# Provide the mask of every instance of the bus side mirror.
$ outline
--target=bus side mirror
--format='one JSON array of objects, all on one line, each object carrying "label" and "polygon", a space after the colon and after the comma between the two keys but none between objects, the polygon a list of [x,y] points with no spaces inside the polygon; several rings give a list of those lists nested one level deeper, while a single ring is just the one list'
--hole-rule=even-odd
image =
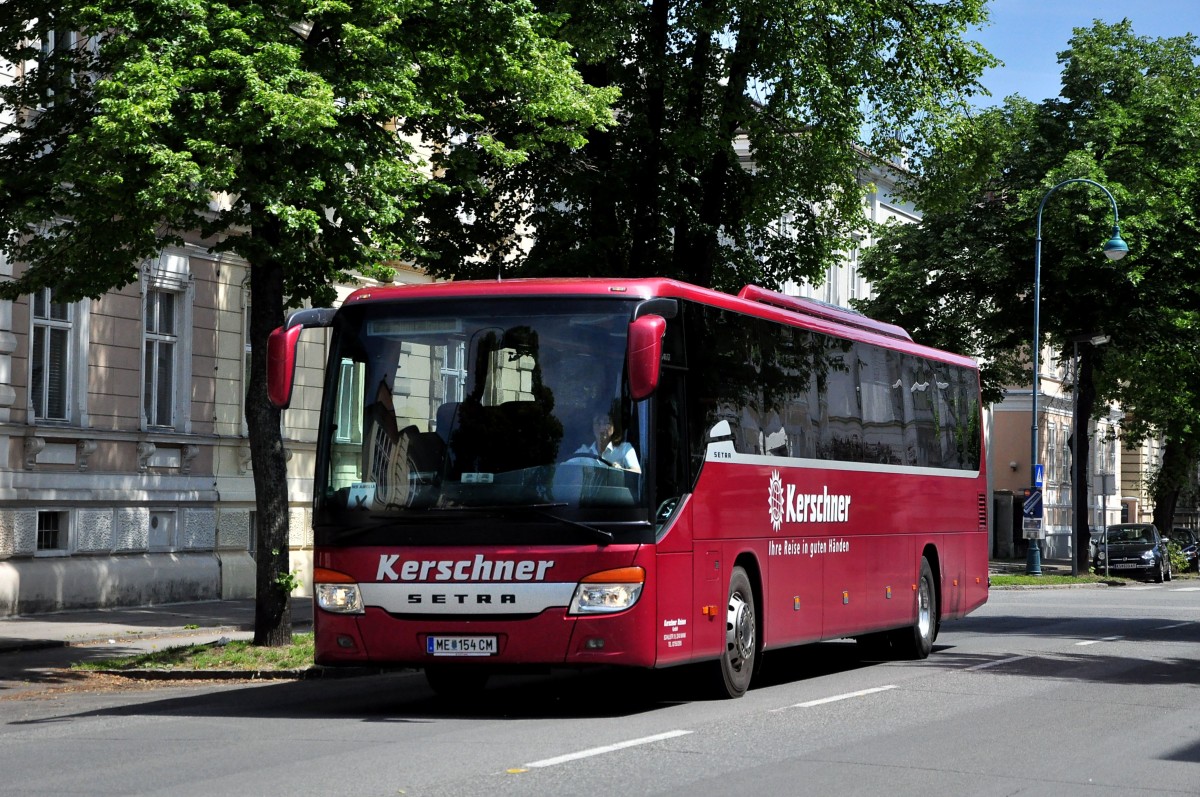
[{"label": "bus side mirror", "polygon": [[658,386],[664,334],[666,329],[666,320],[659,315],[647,314],[639,317],[630,323],[628,338],[627,364],[631,397],[636,401],[649,397]]},{"label": "bus side mirror", "polygon": [[271,332],[268,338],[267,353],[267,390],[269,400],[273,406],[279,409],[285,409],[289,406],[292,392],[299,335],[305,328],[300,325],[288,327],[280,327]]},{"label": "bus side mirror", "polygon": [[269,334],[267,344],[267,385],[268,399],[273,406],[279,409],[286,409],[290,404],[295,370],[299,335],[307,327],[330,327],[337,310],[330,308],[313,308],[293,312],[283,327],[279,327]]}]

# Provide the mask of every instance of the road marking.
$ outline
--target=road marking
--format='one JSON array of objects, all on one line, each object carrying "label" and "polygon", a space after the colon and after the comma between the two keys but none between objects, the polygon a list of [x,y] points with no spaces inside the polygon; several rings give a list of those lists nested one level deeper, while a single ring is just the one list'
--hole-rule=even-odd
[{"label": "road marking", "polygon": [[1193,624],[1190,622],[1184,622],[1158,627],[1154,630],[1166,630],[1178,628],[1187,626]]},{"label": "road marking", "polygon": [[981,670],[1001,665],[1018,661],[1029,658],[1029,656],[1020,655],[1000,660],[993,661],[971,666],[966,668],[967,671]]},{"label": "road marking", "polygon": [[1100,643],[1101,642],[1116,641],[1124,638],[1121,636],[1110,636],[1112,637],[1107,637],[1096,640],[1083,641],[1075,643],[1076,646],[1087,646]]},{"label": "road marking", "polygon": [[882,692],[897,688],[897,685],[888,685],[829,697],[800,703],[785,707],[781,709],[771,709],[772,712],[780,711],[793,708],[806,708],[840,701]]},{"label": "road marking", "polygon": [[668,732],[589,749],[524,764],[525,768],[542,768],[616,751],[623,749],[687,735],[694,732],[689,730],[674,730]]},{"label": "road marking", "polygon": [[1174,588],[1170,591],[1177,592],[1195,592],[1200,591],[1200,587],[1186,587],[1182,588]]}]

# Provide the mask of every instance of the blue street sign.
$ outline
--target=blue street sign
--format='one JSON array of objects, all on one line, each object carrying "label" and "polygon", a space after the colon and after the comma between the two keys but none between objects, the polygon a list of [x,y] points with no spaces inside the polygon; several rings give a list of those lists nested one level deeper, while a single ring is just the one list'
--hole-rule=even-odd
[{"label": "blue street sign", "polygon": [[1034,465],[1034,486],[1038,488],[1043,487],[1044,479],[1044,465],[1040,463]]},{"label": "blue street sign", "polygon": [[1041,518],[1043,515],[1043,500],[1041,490],[1036,490],[1026,491],[1023,507],[1023,516],[1030,518]]},{"label": "blue street sign", "polygon": [[1040,488],[1024,488],[1024,499],[1022,509],[1022,535],[1024,539],[1043,539],[1045,535],[1043,524],[1043,496]]}]

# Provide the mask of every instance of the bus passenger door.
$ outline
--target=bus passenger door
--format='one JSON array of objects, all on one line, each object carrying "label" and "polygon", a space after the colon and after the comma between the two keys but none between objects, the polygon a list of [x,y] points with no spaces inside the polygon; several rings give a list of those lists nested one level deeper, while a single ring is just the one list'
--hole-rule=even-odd
[{"label": "bus passenger door", "polygon": [[[687,500],[690,484],[687,456],[686,416],[683,410],[685,382],[683,368],[666,363],[672,347],[668,347],[654,399],[655,413],[654,480],[657,532],[657,624],[656,631],[657,661],[659,665],[686,661],[692,657],[695,623],[699,622],[693,584],[695,559],[690,506]],[[673,320],[668,325],[668,340],[677,328],[677,321]],[[675,362],[683,359],[676,354]]]},{"label": "bus passenger door", "polygon": [[656,566],[657,622],[655,633],[657,651],[656,662],[659,666],[686,661],[691,658],[694,617],[692,594],[693,555],[689,552],[675,553],[658,553]]}]

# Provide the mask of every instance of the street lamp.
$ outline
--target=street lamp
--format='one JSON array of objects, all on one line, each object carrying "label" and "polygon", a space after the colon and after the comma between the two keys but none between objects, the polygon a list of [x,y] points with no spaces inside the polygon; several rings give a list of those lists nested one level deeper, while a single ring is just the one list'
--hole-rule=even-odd
[{"label": "street lamp", "polygon": [[[1038,406],[1040,362],[1040,284],[1042,233],[1042,214],[1047,201],[1054,192],[1063,186],[1072,183],[1087,183],[1101,189],[1111,202],[1114,216],[1114,224],[1111,237],[1103,246],[1104,255],[1113,260],[1119,260],[1128,253],[1128,244],[1120,237],[1118,211],[1114,196],[1101,184],[1088,178],[1071,178],[1055,185],[1046,192],[1039,205],[1036,222],[1034,298],[1034,321],[1032,355],[1033,380],[1032,385],[1031,462],[1030,475],[1035,476],[1038,459]],[[1041,575],[1039,537],[1036,533],[1028,545],[1026,573],[1033,575]],[[1037,489],[1037,485],[1033,483],[1032,488]]]}]

